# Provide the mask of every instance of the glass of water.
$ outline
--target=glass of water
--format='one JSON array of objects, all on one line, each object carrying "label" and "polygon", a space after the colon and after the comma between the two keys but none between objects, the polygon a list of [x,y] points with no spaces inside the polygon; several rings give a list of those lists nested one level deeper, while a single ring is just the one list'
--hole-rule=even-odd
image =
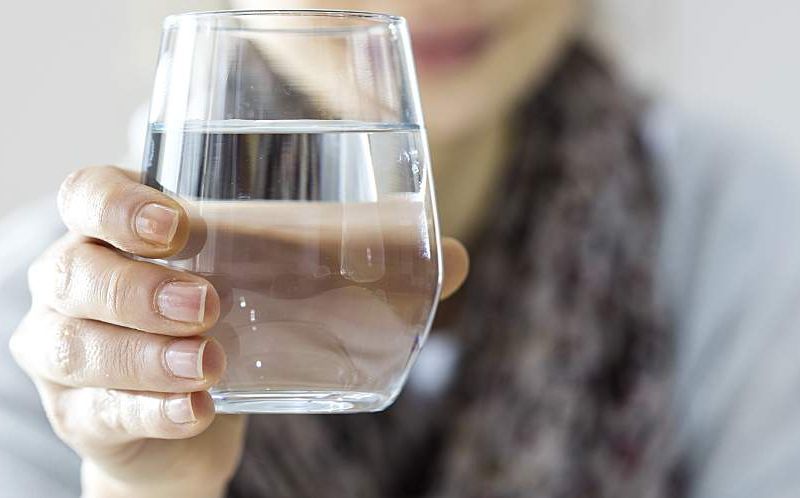
[{"label": "glass of water", "polygon": [[210,331],[227,352],[228,368],[221,382],[211,391],[218,413],[322,413],[376,411],[386,408],[397,396],[431,325],[441,287],[440,244],[427,146],[407,28],[404,19],[388,15],[338,11],[229,11],[183,14],[166,18],[152,99],[142,181],[177,198],[190,215],[192,236],[181,254],[158,263],[202,275],[213,283],[222,300],[219,323]]}]

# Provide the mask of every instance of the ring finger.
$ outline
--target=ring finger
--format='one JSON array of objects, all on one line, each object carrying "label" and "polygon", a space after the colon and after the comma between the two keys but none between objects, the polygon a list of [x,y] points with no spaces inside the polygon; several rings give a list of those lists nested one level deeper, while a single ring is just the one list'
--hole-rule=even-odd
[{"label": "ring finger", "polygon": [[172,270],[150,263],[131,260],[111,249],[73,235],[66,235],[30,267],[29,282],[34,301],[46,305],[67,316],[97,320],[143,331],[180,336],[195,335],[208,329],[217,319],[219,312],[219,298],[213,287],[204,279],[189,273]]},{"label": "ring finger", "polygon": [[179,338],[146,333],[100,322],[67,317],[46,309],[34,309],[25,318],[13,336],[10,345],[16,360],[31,376],[40,377],[65,386],[114,388],[140,391],[189,392],[207,389],[219,380],[225,366],[225,355],[220,345],[214,339],[201,337]]}]

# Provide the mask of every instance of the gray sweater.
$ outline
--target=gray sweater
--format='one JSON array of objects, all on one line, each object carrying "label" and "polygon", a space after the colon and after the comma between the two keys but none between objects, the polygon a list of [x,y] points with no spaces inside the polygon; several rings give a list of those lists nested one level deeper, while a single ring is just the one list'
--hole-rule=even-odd
[{"label": "gray sweater", "polygon": [[[662,107],[651,111],[644,131],[657,162],[665,207],[657,283],[677,327],[677,381],[674,394],[679,450],[688,456],[693,478],[693,498],[776,498],[800,496],[800,363],[795,359],[800,343],[800,275],[800,167],[778,156],[774,148],[753,146],[756,141],[730,133],[708,133],[712,127]],[[8,352],[6,340],[29,306],[25,275],[30,261],[62,232],[52,199],[21,207],[0,223],[0,334],[3,344],[0,348],[0,497],[72,497],[80,495],[78,457],[53,435],[32,384],[15,365]],[[452,345],[438,342],[425,349],[411,377],[409,388],[432,392],[445,383],[448,369],[458,351]]]}]

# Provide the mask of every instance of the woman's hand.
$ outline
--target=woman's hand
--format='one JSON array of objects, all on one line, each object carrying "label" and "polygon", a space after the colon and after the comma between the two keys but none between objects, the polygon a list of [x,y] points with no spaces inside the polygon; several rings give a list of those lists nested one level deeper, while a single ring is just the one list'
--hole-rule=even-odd
[{"label": "woman's hand", "polygon": [[[85,498],[205,496],[221,496],[237,465],[242,446],[244,417],[220,416],[215,419],[212,401],[206,390],[220,378],[225,366],[224,352],[216,341],[199,336],[214,324],[220,312],[219,296],[204,278],[124,257],[118,250],[150,258],[165,257],[180,251],[188,238],[189,226],[187,215],[178,203],[156,190],[137,183],[131,175],[113,166],[82,169],[68,177],[59,192],[59,211],[70,233],[51,246],[30,269],[28,278],[34,304],[12,338],[10,347],[16,360],[34,380],[55,433],[83,457],[82,478]],[[447,297],[460,286],[467,274],[468,258],[463,246],[453,239],[444,239],[442,249],[446,263],[442,297]]]},{"label": "woman's hand", "polygon": [[206,390],[218,381],[225,367],[225,353],[216,341],[198,335],[212,327],[219,314],[219,298],[214,288],[203,278],[124,257],[116,249],[146,257],[165,257],[180,250],[188,237],[188,219],[179,204],[153,189],[140,184],[122,170],[108,166],[81,170],[68,177],[59,192],[59,212],[71,232],[49,248],[29,269],[29,283],[34,305],[12,337],[11,350],[17,362],[34,379],[54,432],[83,457],[82,477],[85,497],[130,497],[220,496],[237,464],[242,445],[243,417],[215,416],[212,401]]}]

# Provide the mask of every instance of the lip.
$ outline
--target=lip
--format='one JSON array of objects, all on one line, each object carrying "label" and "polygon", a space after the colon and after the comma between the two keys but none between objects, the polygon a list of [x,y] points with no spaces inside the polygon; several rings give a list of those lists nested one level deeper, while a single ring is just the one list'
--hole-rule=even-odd
[{"label": "lip", "polygon": [[447,28],[436,30],[421,30],[413,32],[411,38],[417,66],[423,71],[429,72],[442,71],[461,65],[473,59],[484,50],[490,39],[490,30],[482,28]]}]

